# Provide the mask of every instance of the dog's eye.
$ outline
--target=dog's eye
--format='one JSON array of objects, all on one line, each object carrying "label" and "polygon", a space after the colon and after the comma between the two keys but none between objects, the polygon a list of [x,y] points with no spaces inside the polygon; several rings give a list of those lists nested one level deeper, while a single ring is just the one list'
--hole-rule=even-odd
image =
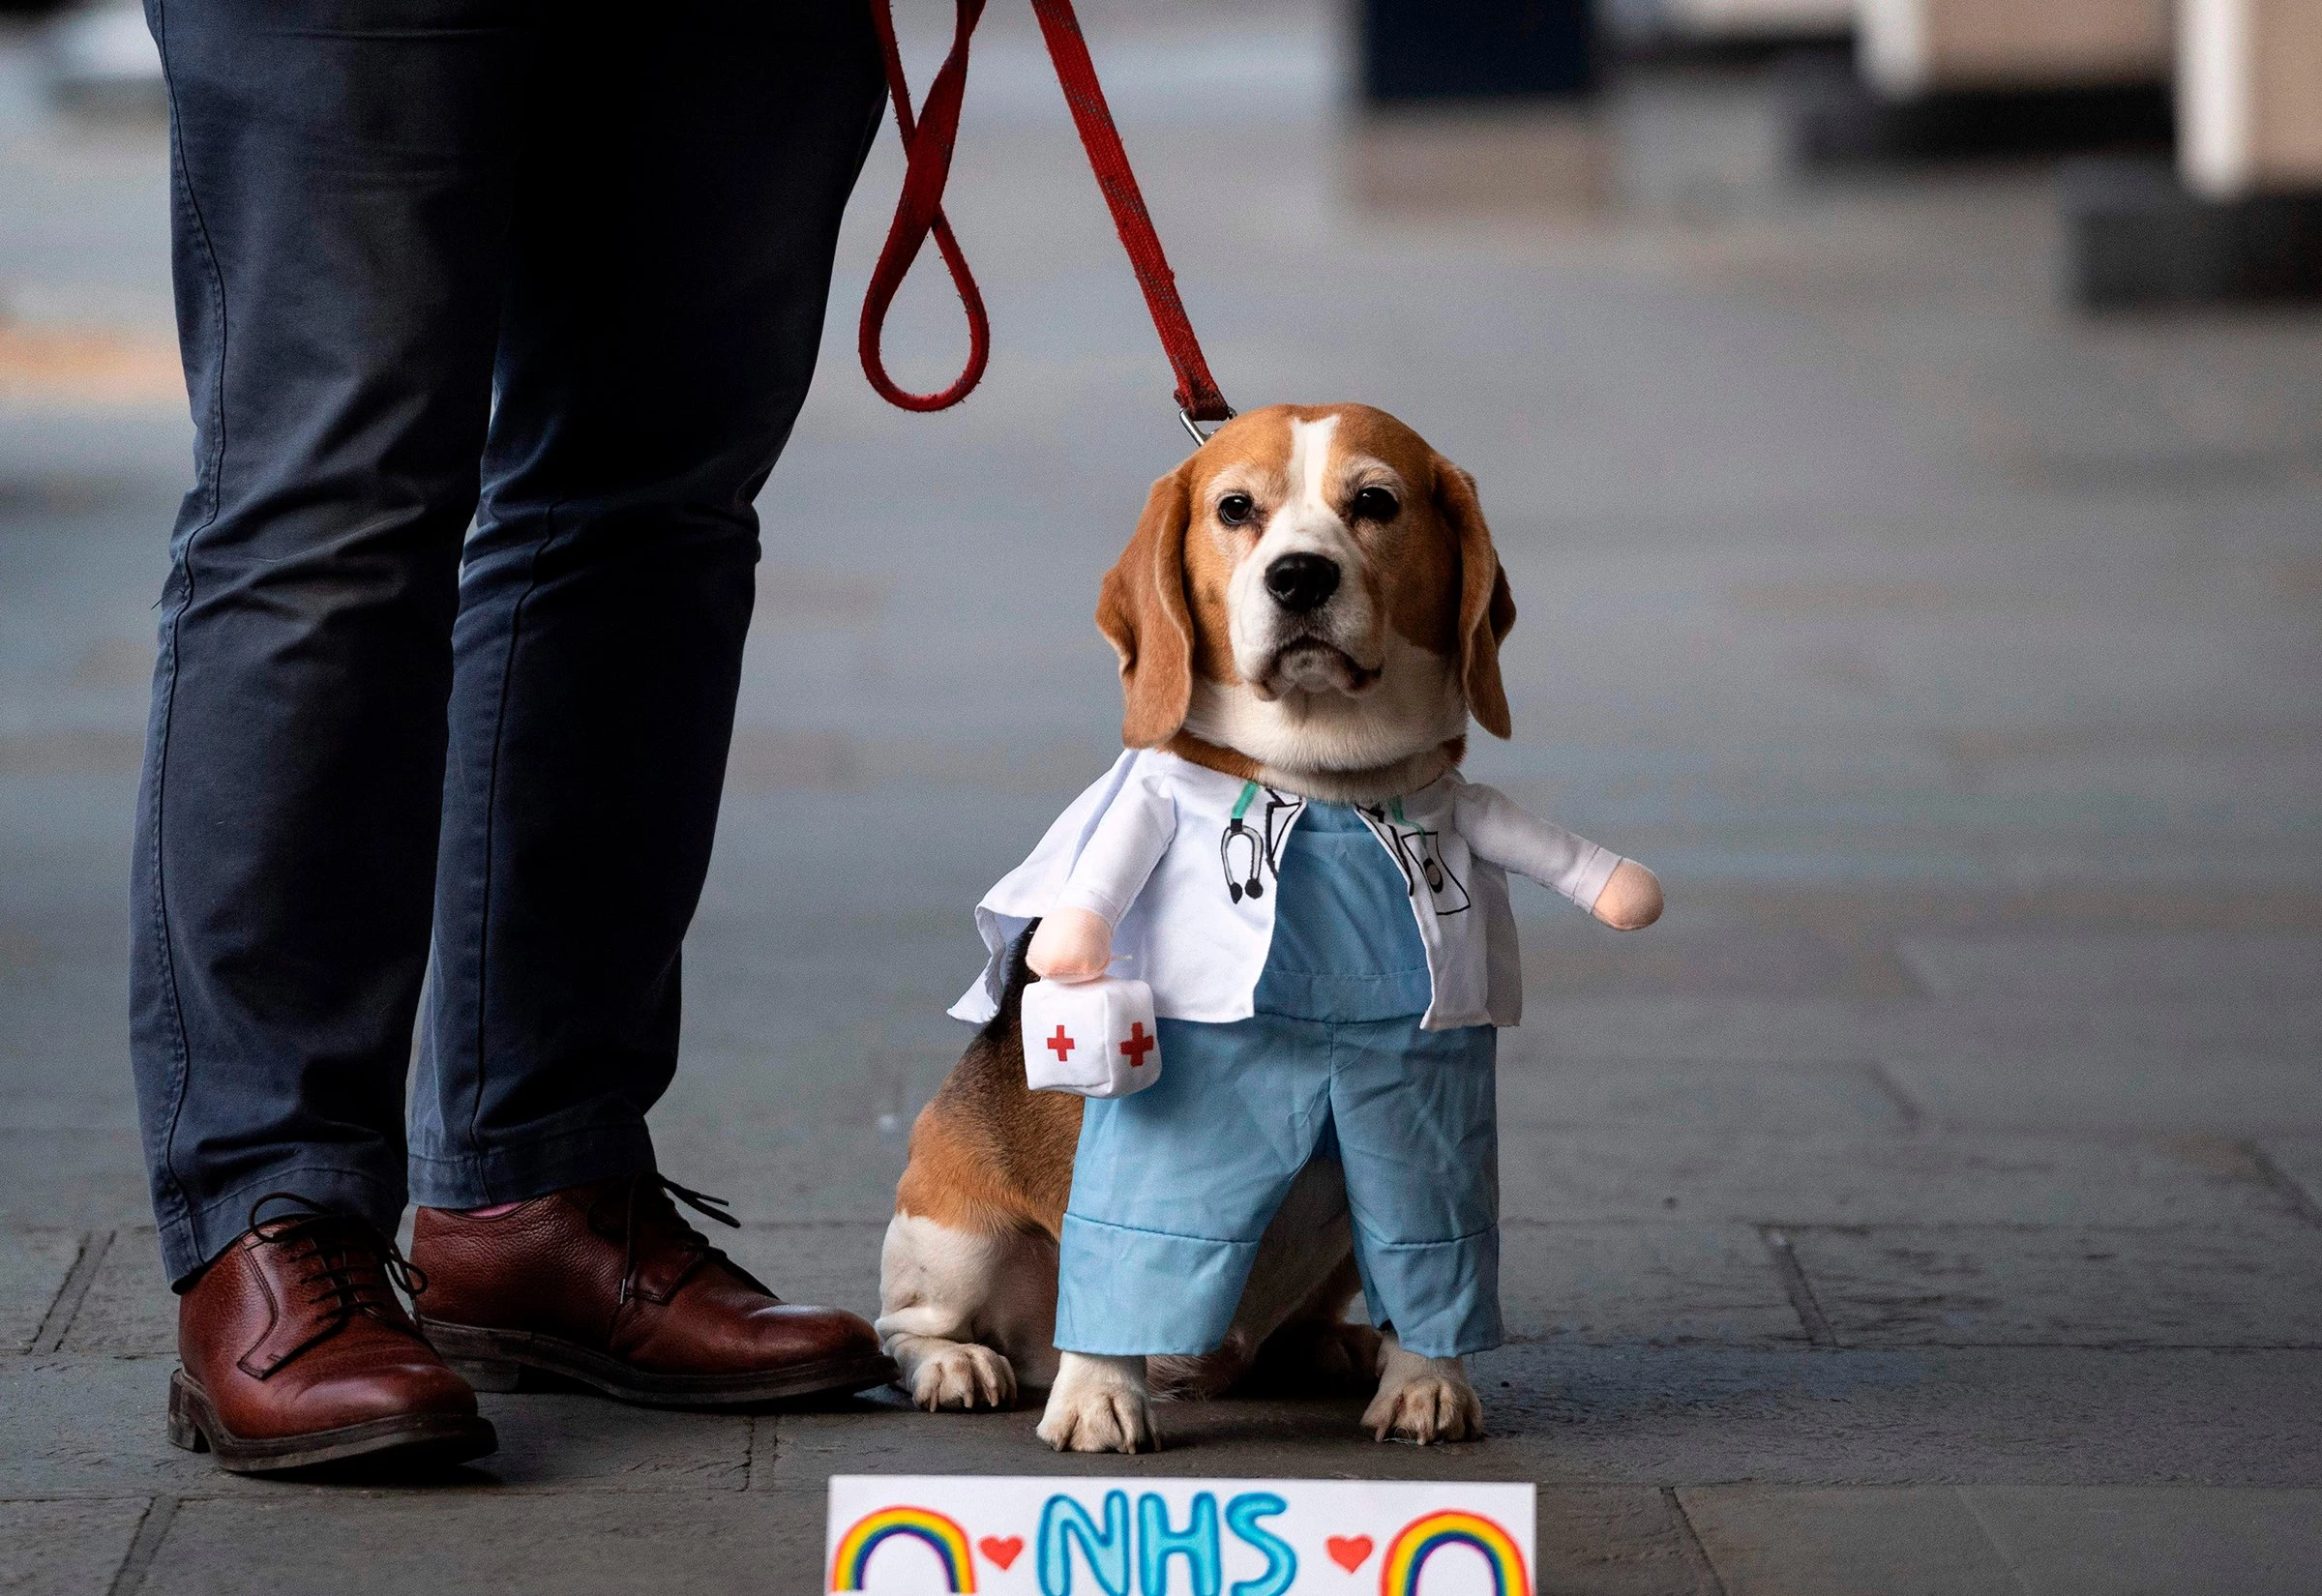
[{"label": "dog's eye", "polygon": [[1391,490],[1384,487],[1372,486],[1360,489],[1354,496],[1352,508],[1355,518],[1379,522],[1392,520],[1399,511],[1399,501]]},{"label": "dog's eye", "polygon": [[1249,495],[1237,492],[1225,495],[1218,503],[1217,514],[1221,521],[1229,525],[1237,526],[1247,523],[1253,517],[1255,510],[1254,501]]}]

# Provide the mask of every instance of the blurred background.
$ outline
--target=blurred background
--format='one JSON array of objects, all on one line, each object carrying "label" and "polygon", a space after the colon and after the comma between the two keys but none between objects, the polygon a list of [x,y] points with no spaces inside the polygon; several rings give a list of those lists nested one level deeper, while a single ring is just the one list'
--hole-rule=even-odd
[{"label": "blurred background", "polygon": [[[1512,1330],[1485,1468],[1543,1479],[2300,1484],[2322,1470],[2322,5],[2295,0],[1083,0],[1090,45],[1212,367],[1236,404],[1360,399],[1393,410],[1477,476],[1522,614],[1504,655],[1517,736],[1474,749],[1474,773],[1662,872],[1672,909],[1650,934],[1617,940],[1538,892],[1523,898],[1532,1008],[1503,1052]],[[1151,481],[1183,454],[1169,376],[1027,11],[999,0],[977,38],[948,210],[991,305],[997,350],[981,391],[935,418],[887,409],[854,367],[854,316],[902,176],[892,129],[881,134],[848,220],[818,385],[763,500],[765,557],[716,865],[687,958],[687,1065],[654,1123],[666,1168],[753,1218],[742,1247],[793,1294],[867,1306],[906,1128],[965,1041],[941,1011],[980,965],[968,907],[1116,750],[1117,686],[1091,605]],[[167,528],[192,466],[167,285],[165,127],[152,48],[135,9],[17,6],[0,33],[0,1225],[69,1230],[19,1278],[81,1283],[15,1317],[134,1465],[86,1464],[127,1493],[167,1466],[144,1404],[168,1349],[124,1059],[123,882]],[[932,260],[906,286],[886,344],[908,386],[946,381],[966,344],[956,302]],[[898,6],[922,91],[950,30],[941,0]],[[1716,1561],[1751,1510],[1704,1497],[1691,1527]],[[835,1466],[858,1433],[806,1419],[798,1467]],[[1976,1534],[2038,1536],[1993,1507]]]}]

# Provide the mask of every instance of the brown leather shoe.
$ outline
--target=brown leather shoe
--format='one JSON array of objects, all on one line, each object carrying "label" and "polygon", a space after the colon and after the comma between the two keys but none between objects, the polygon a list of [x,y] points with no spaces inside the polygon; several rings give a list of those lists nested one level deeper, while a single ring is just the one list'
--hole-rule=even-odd
[{"label": "brown leather shoe", "polygon": [[[323,1211],[291,1194],[273,1194],[253,1207],[251,1229],[211,1263],[179,1302],[180,1369],[170,1378],[168,1439],[187,1450],[213,1452],[223,1469],[261,1473],[363,1459],[407,1465],[445,1465],[495,1451],[496,1433],[478,1414],[473,1391],[430,1347],[395,1292],[397,1283],[417,1293],[426,1284],[387,1240],[361,1220]],[[290,1210],[261,1218],[262,1211],[280,1203]]]},{"label": "brown leather shoe", "polygon": [[413,1252],[432,1284],[424,1322],[429,1337],[457,1370],[486,1390],[514,1390],[523,1368],[551,1372],[625,1401],[663,1405],[711,1406],[864,1389],[890,1381],[897,1374],[869,1322],[844,1311],[784,1304],[682,1219],[670,1194],[722,1224],[738,1225],[708,1198],[649,1172],[550,1194],[490,1218],[422,1207],[416,1217]]}]

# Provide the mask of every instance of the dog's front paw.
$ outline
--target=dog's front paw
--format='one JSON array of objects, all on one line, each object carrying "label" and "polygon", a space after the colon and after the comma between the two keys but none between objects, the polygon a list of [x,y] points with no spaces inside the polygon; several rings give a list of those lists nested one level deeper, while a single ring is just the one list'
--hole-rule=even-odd
[{"label": "dog's front paw", "polygon": [[1427,1359],[1404,1351],[1390,1335],[1382,1342],[1380,1385],[1361,1421],[1379,1440],[1401,1440],[1423,1445],[1481,1438],[1483,1431],[1480,1402],[1467,1378],[1459,1358]]},{"label": "dog's front paw", "polygon": [[911,1377],[911,1398],[917,1406],[932,1411],[950,1410],[967,1411],[1014,1405],[1019,1388],[1011,1363],[996,1350],[978,1344],[955,1344],[922,1358]]},{"label": "dog's front paw", "polygon": [[1156,1449],[1142,1358],[1094,1356],[1068,1352],[1063,1355],[1037,1435],[1057,1451],[1135,1453]]}]

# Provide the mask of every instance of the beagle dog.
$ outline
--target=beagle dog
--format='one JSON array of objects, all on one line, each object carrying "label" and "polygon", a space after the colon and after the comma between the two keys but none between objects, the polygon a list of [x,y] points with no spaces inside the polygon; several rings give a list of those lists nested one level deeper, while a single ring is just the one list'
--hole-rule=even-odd
[{"label": "beagle dog", "polygon": [[[1275,406],[1234,419],[1152,488],[1133,538],[1102,584],[1096,624],[1118,653],[1127,748],[1161,751],[1222,777],[1325,804],[1384,807],[1456,775],[1470,718],[1503,739],[1512,730],[1497,656],[1517,613],[1471,477],[1390,415],[1363,405]],[[879,1333],[913,1402],[930,1410],[1010,1406],[1025,1387],[1050,1390],[1039,1435],[1060,1451],[1137,1451],[1154,1444],[1149,1396],[1209,1396],[1236,1386],[1375,1384],[1363,1422],[1375,1436],[1427,1443],[1479,1435],[1481,1408],[1459,1356],[1423,1355],[1347,1315],[1362,1288],[1342,1167],[1319,1157],[1299,1169],[1264,1231],[1224,1340],[1201,1354],[1119,1356],[1056,1350],[1059,1254],[1085,1109],[1079,1097],[1027,1090],[1018,1015],[1027,981],[1087,979],[1106,971],[1115,926],[1089,909],[1064,907],[1001,948],[994,983],[997,1010],[916,1121],[882,1254]],[[1617,930],[1649,925],[1661,911],[1659,883],[1641,866],[1595,849],[1605,862],[1583,905]]]}]

